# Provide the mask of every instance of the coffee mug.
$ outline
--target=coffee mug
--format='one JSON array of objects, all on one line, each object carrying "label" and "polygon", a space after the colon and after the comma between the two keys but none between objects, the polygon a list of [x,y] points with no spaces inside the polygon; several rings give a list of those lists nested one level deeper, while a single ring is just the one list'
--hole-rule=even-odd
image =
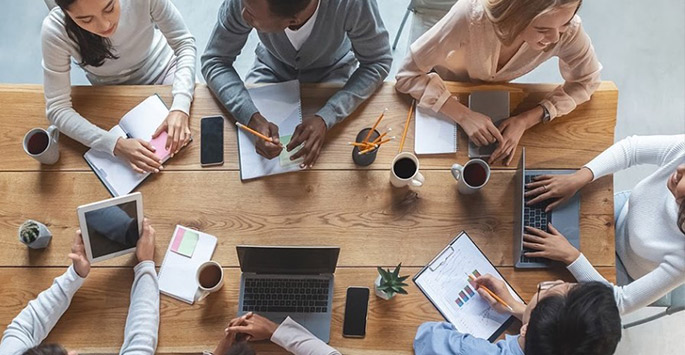
[{"label": "coffee mug", "polygon": [[419,160],[414,154],[407,152],[403,152],[394,157],[391,165],[390,178],[391,184],[396,187],[403,187],[409,185],[416,187],[419,187],[423,185],[425,178],[419,171]]},{"label": "coffee mug", "polygon": [[458,164],[454,164],[451,169],[452,174],[458,183],[458,191],[463,194],[470,194],[474,193],[486,185],[489,180],[490,174],[490,167],[484,160],[478,159],[469,160],[464,166]]},{"label": "coffee mug", "polygon": [[43,164],[53,164],[57,162],[59,158],[58,139],[59,141],[59,131],[56,126],[52,125],[46,130],[42,128],[35,128],[26,133],[23,140],[23,148],[27,154],[38,161]]},{"label": "coffee mug", "polygon": [[224,285],[224,279],[223,270],[220,264],[214,261],[207,261],[199,266],[196,275],[196,279],[198,286],[198,290],[195,296],[195,301],[201,301],[210,294],[219,290]]}]

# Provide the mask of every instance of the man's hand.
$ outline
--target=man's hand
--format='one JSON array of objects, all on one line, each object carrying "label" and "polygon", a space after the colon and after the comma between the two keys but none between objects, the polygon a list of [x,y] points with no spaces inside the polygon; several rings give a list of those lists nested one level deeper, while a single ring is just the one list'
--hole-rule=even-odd
[{"label": "man's hand", "polygon": [[67,255],[72,261],[74,268],[76,272],[81,278],[85,278],[88,276],[90,269],[90,263],[87,258],[85,251],[85,248],[82,237],[81,231],[80,229],[76,231],[76,235],[73,244],[71,248],[71,253]]},{"label": "man's hand", "polygon": [[143,223],[143,231],[137,243],[136,250],[136,255],[139,262],[146,261],[154,261],[155,243],[155,231],[150,224],[149,219],[144,218]]},{"label": "man's hand", "polygon": [[541,230],[530,227],[526,227],[526,232],[523,237],[523,247],[537,251],[524,253],[526,257],[541,257],[562,262],[566,265],[570,265],[574,261],[580,256],[580,252],[550,223],[548,227],[549,232],[545,232]]},{"label": "man's hand", "polygon": [[499,129],[501,131],[503,139],[490,157],[488,163],[493,165],[498,160],[502,161],[504,165],[509,165],[513,159],[516,148],[523,134],[527,130],[527,125],[522,119],[517,116],[514,116],[507,119],[500,124]]},{"label": "man's hand", "polygon": [[238,318],[238,322],[229,325],[226,331],[247,334],[250,340],[258,341],[270,339],[278,327],[277,324],[259,315],[250,312],[242,317]]},{"label": "man's hand", "polygon": [[[489,274],[485,274],[476,278],[474,282],[477,288],[479,295],[489,303],[493,309],[500,313],[511,314],[521,320],[525,309],[525,305],[514,298],[509,291],[504,281],[500,280]],[[508,304],[513,310],[513,312],[499,302],[483,289],[479,286],[483,286],[487,288]]]},{"label": "man's hand", "polygon": [[114,150],[114,155],[128,160],[133,170],[139,173],[152,172],[156,173],[163,169],[162,163],[155,154],[155,148],[150,143],[140,139],[126,138],[121,137],[117,141]]},{"label": "man's hand", "polygon": [[300,166],[302,168],[311,168],[318,158],[322,146],[325,140],[325,136],[327,131],[327,127],[325,121],[319,116],[306,117],[301,124],[296,128],[290,142],[286,148],[289,152],[303,143],[304,145],[301,150],[294,154],[290,159],[295,160],[304,156],[304,160]]},{"label": "man's hand", "polygon": [[159,136],[162,132],[167,131],[168,135],[165,148],[170,151],[172,157],[183,147],[188,144],[191,138],[191,132],[189,126],[189,116],[183,112],[174,110],[176,111],[171,111],[165,120],[157,129],[152,136],[153,139]]},{"label": "man's hand", "polygon": [[255,113],[250,120],[248,124],[249,127],[262,134],[273,139],[273,143],[260,139],[256,140],[255,146],[257,153],[268,159],[272,159],[279,156],[283,148],[281,147],[279,137],[279,127],[268,121],[259,113]]}]

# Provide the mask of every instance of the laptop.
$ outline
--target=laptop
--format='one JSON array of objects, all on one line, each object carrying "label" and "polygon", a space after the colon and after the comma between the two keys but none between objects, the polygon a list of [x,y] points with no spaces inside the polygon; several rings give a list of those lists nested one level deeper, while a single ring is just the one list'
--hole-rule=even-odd
[{"label": "laptop", "polygon": [[514,259],[516,268],[547,268],[553,266],[559,266],[559,263],[543,258],[534,258],[526,257],[524,253],[531,250],[523,247],[524,226],[531,226],[546,231],[548,223],[552,223],[556,229],[564,235],[574,247],[580,250],[579,223],[580,197],[578,193],[562,205],[556,207],[553,211],[546,213],[545,208],[555,200],[548,200],[527,207],[526,202],[533,198],[524,198],[524,192],[526,191],[525,184],[532,182],[534,177],[541,175],[572,174],[576,170],[525,170],[525,146],[522,150],[521,159],[515,175],[516,193],[514,200],[515,205],[514,226]]},{"label": "laptop", "polygon": [[[474,91],[469,96],[469,110],[483,114],[491,118],[493,123],[497,126],[510,116],[510,95],[508,91]],[[476,146],[473,142],[469,140],[468,153],[469,158],[488,158],[495,150],[498,145],[497,143],[490,144],[485,146]]]},{"label": "laptop", "polygon": [[331,313],[332,307],[334,274],[340,250],[339,247],[242,246],[241,246],[237,246],[237,253],[242,274],[241,278],[238,315],[242,315],[251,311],[259,314],[279,324],[289,316],[307,329],[318,338],[325,342],[330,341]]}]

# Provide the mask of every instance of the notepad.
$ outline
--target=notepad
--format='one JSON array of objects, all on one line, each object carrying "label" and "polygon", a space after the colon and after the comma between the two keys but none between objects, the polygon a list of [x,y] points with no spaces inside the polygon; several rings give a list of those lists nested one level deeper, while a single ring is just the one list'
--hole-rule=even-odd
[{"label": "notepad", "polygon": [[210,260],[213,254],[217,244],[217,238],[211,235],[179,225],[177,225],[172,235],[172,239],[169,246],[158,275],[160,293],[190,304],[194,303],[196,293],[198,289],[196,274],[198,267],[203,263]]},{"label": "notepad", "polygon": [[[128,137],[141,139],[150,142],[156,149],[155,154],[164,162],[170,158],[169,152],[165,147],[167,136],[166,131],[153,140],[152,135],[155,131],[164,121],[169,114],[169,110],[158,95],[151,95],[123,116],[118,125],[114,126],[109,132],[125,139]],[[150,173],[138,173],[132,169],[129,162],[122,158],[113,156],[109,153],[90,149],[84,155],[85,160],[112,196],[117,197],[130,193],[148,177]]]},{"label": "notepad", "polygon": [[462,231],[459,235],[412,279],[417,286],[433,304],[448,322],[454,325],[457,331],[493,341],[513,322],[514,317],[507,314],[502,314],[492,309],[489,303],[478,294],[468,275],[475,277],[486,274],[490,274],[506,283],[507,287],[513,298],[523,303],[523,301],[466,233]]},{"label": "notepad", "polygon": [[[258,110],[265,118],[279,127],[280,142],[288,141],[302,120],[300,96],[300,85],[298,80],[255,87],[247,89],[251,98]],[[267,159],[258,154],[255,150],[255,144],[257,137],[238,128],[238,145],[241,180],[248,180],[271,175],[279,174],[301,170],[298,162],[289,163],[289,157],[292,152],[286,157],[281,152],[281,156],[273,159]]]},{"label": "notepad", "polygon": [[415,113],[415,145],[414,149],[417,155],[426,154],[444,154],[457,152],[457,125],[454,121],[442,114],[433,112],[430,110],[417,106]]}]

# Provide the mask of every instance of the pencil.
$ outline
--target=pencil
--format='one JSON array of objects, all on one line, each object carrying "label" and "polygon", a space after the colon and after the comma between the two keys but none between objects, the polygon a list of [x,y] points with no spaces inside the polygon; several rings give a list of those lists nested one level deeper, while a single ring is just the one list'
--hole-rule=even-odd
[{"label": "pencil", "polygon": [[382,141],[377,143],[377,146],[379,146],[395,139],[394,135],[393,137],[391,137]]},{"label": "pencil", "polygon": [[381,114],[373,126],[369,131],[363,142],[368,142],[372,134],[376,129],[380,122],[383,118],[385,113],[388,109],[386,108]]},{"label": "pencil", "polygon": [[[247,126],[240,123],[241,122],[236,122],[236,125],[240,128],[264,140],[276,144],[273,142],[273,138],[269,137],[266,136],[258,132]],[[283,147],[282,143],[277,144],[282,147]]]},{"label": "pencil", "polygon": [[372,147],[365,149],[359,152],[358,154],[361,155],[365,154],[377,148],[377,147],[372,146]]},{"label": "pencil", "polygon": [[[482,285],[478,285],[480,289],[481,288],[491,296],[497,301],[506,307],[512,312],[513,312],[513,310],[511,306],[510,306],[503,300],[493,292],[487,288],[488,287]],[[467,274],[468,278],[475,282],[475,278],[471,275]]]},{"label": "pencil", "polygon": [[370,143],[373,144],[380,142],[385,136],[386,136],[388,132],[385,132],[378,137],[372,142]]},{"label": "pencil", "polygon": [[378,145],[374,143],[353,142],[348,142],[349,145],[351,145],[365,149],[373,146],[374,147]]},{"label": "pencil", "polygon": [[403,150],[403,148],[406,137],[408,130],[409,123],[412,115],[415,103],[415,100],[413,100],[408,113],[403,133],[400,144],[398,153],[401,153]]}]

